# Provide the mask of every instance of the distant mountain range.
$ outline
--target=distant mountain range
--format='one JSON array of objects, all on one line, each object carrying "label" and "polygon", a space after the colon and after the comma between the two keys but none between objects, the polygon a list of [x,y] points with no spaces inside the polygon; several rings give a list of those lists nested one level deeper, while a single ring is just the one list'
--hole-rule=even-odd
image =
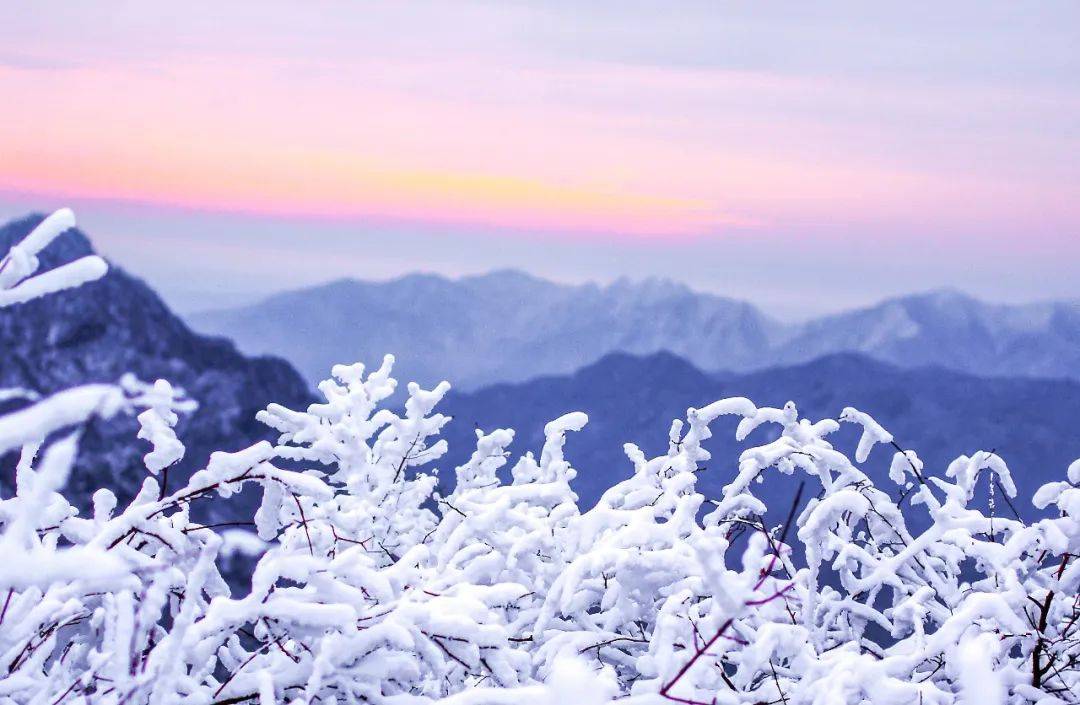
[{"label": "distant mountain range", "polygon": [[[20,387],[44,394],[87,382],[116,382],[126,371],[149,383],[161,377],[182,388],[201,405],[199,411],[181,419],[177,434],[188,446],[186,457],[173,473],[173,478],[203,466],[212,450],[238,450],[259,439],[274,437],[253,416],[271,400],[302,407],[313,398],[307,384],[285,360],[267,357],[250,358],[240,354],[229,340],[194,334],[145,283],[113,264],[105,278],[79,288],[0,310],[0,388]],[[69,485],[84,503],[92,490],[105,485],[115,490],[121,498],[130,498],[146,474],[141,457],[150,447],[136,438],[138,423],[131,417],[93,422],[84,434],[80,456]],[[42,266],[47,269],[93,252],[90,242],[80,230],[68,230],[41,253]],[[40,221],[42,216],[31,216],[0,227],[0,253],[5,253]],[[8,491],[15,457],[0,458],[0,481]]]},{"label": "distant mountain range", "polygon": [[[669,352],[640,357],[616,352],[570,375],[544,377],[517,384],[501,384],[470,393],[451,392],[441,410],[455,417],[444,433],[452,450],[442,465],[448,469],[465,461],[475,444],[474,429],[514,428],[518,431],[512,451],[541,450],[544,423],[569,411],[584,410],[591,420],[582,432],[569,435],[565,453],[580,471],[574,489],[590,504],[613,482],[629,475],[633,468],[621,449],[624,442],[635,442],[651,457],[666,451],[671,420],[685,417],[687,408],[731,396],[746,396],[760,406],[780,406],[793,399],[805,417],[836,419],[846,405],[868,412],[894,435],[900,446],[917,451],[931,472],[942,475],[951,459],[980,450],[997,451],[1010,466],[1023,498],[1047,481],[1064,479],[1067,464],[1080,457],[1080,381],[1015,378],[986,379],[939,368],[904,369],[852,353],[830,355],[808,363],[741,374],[708,374]],[[699,487],[713,498],[735,476],[740,450],[766,442],[778,427],[763,427],[742,444],[734,442],[735,418],[722,418],[713,425],[714,436],[706,445],[715,455],[699,478]],[[792,479],[773,471],[762,490],[784,514],[796,489]],[[886,475],[893,449],[878,447],[866,467],[881,487],[895,487]],[[860,428],[845,424],[829,440],[853,457]],[[1035,511],[1026,500],[1016,507],[1027,518]],[[1012,515],[1000,498],[998,512]],[[984,496],[988,485],[979,483]]]},{"label": "distant mountain range", "polygon": [[[340,360],[375,364],[387,350],[399,356],[395,376],[427,383],[445,376],[458,383],[441,410],[456,417],[445,429],[451,453],[438,463],[445,477],[472,452],[475,428],[517,428],[514,452],[541,449],[543,424],[570,410],[584,410],[591,424],[567,441],[567,455],[581,471],[574,487],[587,503],[631,470],[621,445],[632,440],[652,455],[665,451],[670,420],[685,416],[686,408],[741,394],[762,405],[796,401],[807,416],[835,418],[848,404],[869,412],[939,472],[958,454],[994,449],[1010,463],[1023,494],[1063,474],[1068,462],[1080,456],[1080,390],[1078,354],[1080,327],[1074,305],[993,306],[948,291],[892,300],[875,307],[796,326],[780,325],[745,303],[703,294],[663,281],[619,282],[610,286],[561,286],[512,271],[454,280],[420,274],[381,284],[346,281],[276,296],[254,307],[196,317],[200,327],[238,336],[252,350],[264,346],[289,355],[314,381]],[[302,409],[313,399],[308,384],[285,360],[244,356],[227,340],[192,333],[145,283],[114,266],[104,280],[0,312],[0,386],[29,388],[44,393],[90,381],[114,381],[129,370],[147,382],[161,376],[186,389],[202,406],[177,429],[189,448],[181,472],[201,466],[213,450],[235,450],[269,435],[253,416],[271,400]],[[72,483],[82,496],[103,483],[125,497],[135,491],[144,475],[134,419],[91,424]],[[734,420],[723,419],[709,443],[716,457],[700,478],[701,488],[713,496],[732,477],[740,448],[733,440]],[[92,252],[87,237],[73,229],[44,252],[45,268]],[[774,474],[762,489],[784,510],[795,490],[790,478]],[[35,215],[0,228],[0,252],[22,237],[41,219]],[[854,449],[857,431],[847,426],[831,439],[844,450]],[[882,482],[890,451],[872,455],[869,468]],[[14,457],[0,458],[0,484],[9,484]],[[771,431],[762,430],[749,440],[761,442]],[[986,379],[957,369],[1002,376]],[[496,379],[513,380],[475,389]]]},{"label": "distant mountain range", "polygon": [[386,351],[397,354],[397,372],[405,378],[432,385],[445,377],[457,386],[471,388],[502,381],[520,381],[544,374],[571,372],[614,350],[645,354],[666,349],[706,367],[718,360],[730,361],[729,366],[745,367],[784,330],[746,303],[694,292],[679,285],[654,280],[638,284],[622,281],[609,286],[563,286],[515,271],[498,271],[486,275],[452,280],[437,275],[415,274],[383,283],[342,280],[318,287],[280,294],[246,308],[189,316],[194,328],[232,337],[244,351],[274,352],[290,360],[313,383],[323,378],[335,362],[380,359]]},{"label": "distant mountain range", "polygon": [[1080,302],[1055,302],[1021,305],[988,304],[950,289],[888,300],[874,306],[793,325],[777,322],[749,303],[698,292],[667,280],[619,281],[609,285],[560,285],[516,271],[501,271],[454,279],[419,273],[380,283],[350,280],[279,294],[251,306],[192,315],[189,320],[196,329],[233,338],[244,352],[278,354],[292,361],[311,384],[323,379],[334,362],[379,359],[388,350],[397,353],[401,375],[430,385],[444,378],[465,390],[493,383],[523,381],[541,375],[568,374],[613,352],[640,354],[669,351],[708,371],[745,371],[804,362],[826,355],[852,351],[903,367],[936,366],[983,376],[1057,377],[1080,378]]}]

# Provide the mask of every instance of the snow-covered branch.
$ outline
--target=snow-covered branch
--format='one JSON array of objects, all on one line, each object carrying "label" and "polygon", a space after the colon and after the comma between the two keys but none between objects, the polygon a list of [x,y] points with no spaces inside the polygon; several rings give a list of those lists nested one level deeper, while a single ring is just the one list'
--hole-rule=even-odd
[{"label": "snow-covered branch", "polygon": [[[194,407],[166,382],[86,386],[37,400],[0,419],[0,452],[20,451],[15,494],[0,501],[0,704],[124,703],[469,705],[623,701],[627,703],[705,705],[828,703],[832,704],[1073,703],[1080,701],[1080,460],[1032,499],[1056,515],[1030,523],[1003,518],[974,503],[979,482],[1016,496],[1011,470],[997,454],[980,452],[931,469],[866,413],[848,407],[835,419],[804,419],[794,404],[769,409],[742,398],[715,401],[671,423],[668,450],[654,457],[627,443],[627,469],[592,508],[581,507],[573,490],[572,436],[589,422],[583,413],[570,413],[547,424],[543,446],[513,459],[511,429],[477,431],[474,453],[451,473],[438,473],[447,444],[437,436],[450,419],[436,410],[449,384],[426,390],[410,383],[403,410],[387,406],[396,388],[389,356],[377,370],[338,365],[320,389],[326,400],[302,410],[272,404],[257,416],[280,436],[233,453],[215,453],[181,487],[165,487],[163,473],[186,453],[172,427]],[[126,507],[107,489],[94,494],[92,516],[82,516],[62,493],[86,420],[118,413],[137,414],[147,471],[141,489]],[[260,539],[192,521],[193,506],[226,501],[249,484],[261,488],[262,502],[252,521]],[[25,241],[1,281],[15,292],[35,269],[32,257],[66,221],[61,217]],[[757,482],[774,472],[787,476],[794,500],[782,525],[770,525]],[[233,594],[218,571],[227,554],[264,545],[246,592]],[[736,438],[749,446],[736,458],[712,459],[708,442],[725,415],[737,418]],[[894,453],[887,487],[877,487],[861,466],[874,451]],[[842,423],[858,424],[864,432],[852,456],[828,440]],[[720,496],[706,497],[696,484],[705,463],[728,480]]]},{"label": "snow-covered branch", "polygon": [[77,287],[100,278],[106,274],[108,267],[103,259],[95,255],[86,256],[34,276],[39,267],[38,254],[63,232],[75,226],[75,217],[71,210],[65,208],[57,211],[45,219],[21,242],[10,249],[0,260],[0,308],[25,302],[64,290]]}]

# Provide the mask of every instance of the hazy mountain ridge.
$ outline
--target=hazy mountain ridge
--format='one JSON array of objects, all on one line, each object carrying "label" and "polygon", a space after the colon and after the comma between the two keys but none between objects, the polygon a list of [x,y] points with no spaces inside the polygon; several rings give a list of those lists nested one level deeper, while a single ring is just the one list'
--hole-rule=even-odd
[{"label": "hazy mountain ridge", "polygon": [[782,364],[810,360],[825,354],[847,351],[859,352],[905,367],[936,366],[987,376],[1065,377],[1080,378],[1080,302],[1047,302],[1013,305],[988,303],[954,290],[939,290],[888,300],[871,307],[820,318],[801,325],[776,353],[774,362]]},{"label": "hazy mountain ridge", "polygon": [[396,352],[402,377],[430,384],[445,378],[466,389],[501,381],[521,381],[542,374],[569,373],[615,350],[645,354],[666,349],[705,367],[718,357],[744,368],[782,332],[782,326],[745,302],[697,293],[684,286],[656,279],[638,283],[619,281],[607,286],[554,284],[510,269],[454,280],[431,274],[409,275],[382,283],[342,279],[322,286],[275,295],[261,303],[235,310],[191,315],[194,328],[232,336],[247,352],[274,351],[292,361],[312,383],[325,376],[331,365],[345,360],[378,360],[385,352]]},{"label": "hazy mountain ridge", "polygon": [[[869,413],[892,433],[903,447],[915,450],[935,473],[943,473],[947,464],[961,454],[995,450],[1009,463],[1022,496],[1028,496],[1043,483],[1062,479],[1069,463],[1080,456],[1080,435],[1075,432],[1075,419],[1080,417],[1080,382],[1072,380],[983,378],[939,368],[905,369],[852,353],[830,355],[807,363],[740,374],[711,375],[667,352],[642,357],[616,352],[570,375],[542,377],[522,384],[502,384],[472,392],[452,392],[441,409],[455,418],[445,429],[451,453],[440,465],[447,469],[467,460],[474,429],[515,428],[515,452],[541,449],[544,423],[569,411],[584,410],[591,418],[585,429],[568,437],[565,453],[580,471],[574,488],[589,504],[597,499],[600,491],[633,470],[622,449],[623,442],[635,442],[651,457],[667,450],[666,430],[674,418],[685,418],[687,408],[731,396],[746,396],[760,406],[780,406],[793,399],[805,417],[836,419],[847,405]],[[740,450],[750,446],[734,442],[735,418],[717,420],[707,446],[715,456],[698,480],[707,496],[715,496],[736,474]],[[881,487],[893,486],[886,474],[893,450],[879,447],[866,466]],[[860,430],[846,423],[831,439],[839,448],[854,452]],[[774,472],[776,507],[787,508],[793,488]],[[1035,511],[1030,505],[1017,508],[1027,516]],[[757,431],[758,442],[774,429]]]},{"label": "hazy mountain ridge", "polygon": [[[74,289],[0,311],[0,388],[18,387],[45,394],[88,382],[115,382],[128,371],[147,383],[163,377],[183,389],[201,405],[194,414],[182,417],[176,431],[189,450],[173,477],[204,466],[210,452],[217,450],[238,450],[259,439],[273,437],[253,416],[271,400],[303,407],[312,397],[303,380],[286,361],[271,357],[247,358],[228,340],[195,334],[144,282],[112,264],[105,278]],[[122,417],[106,422],[95,421],[84,433],[81,452],[69,483],[83,499],[98,486],[109,486],[123,498],[138,489],[146,473],[140,456],[151,448],[135,438],[139,427],[134,418]],[[46,270],[94,251],[84,233],[74,228],[61,235],[40,255]],[[0,227],[0,252],[6,252],[42,219],[37,214]],[[5,484],[13,476],[6,467],[11,458],[3,459]]]},{"label": "hazy mountain ridge", "polygon": [[195,328],[233,337],[246,352],[280,354],[294,363],[312,384],[324,376],[332,364],[345,360],[376,360],[388,350],[397,353],[403,376],[429,384],[445,378],[466,390],[501,381],[521,381],[541,375],[569,373],[612,352],[647,354],[667,350],[704,369],[745,371],[798,363],[835,353],[856,352],[904,367],[937,366],[984,376],[1080,377],[1080,302],[1050,302],[1014,305],[988,303],[949,289],[889,299],[875,305],[794,324],[780,323],[747,302],[699,292],[668,280],[618,281],[606,286],[556,284],[512,269],[454,279],[431,274],[409,275],[381,283],[344,279],[320,286],[278,294],[252,306],[191,315]]}]

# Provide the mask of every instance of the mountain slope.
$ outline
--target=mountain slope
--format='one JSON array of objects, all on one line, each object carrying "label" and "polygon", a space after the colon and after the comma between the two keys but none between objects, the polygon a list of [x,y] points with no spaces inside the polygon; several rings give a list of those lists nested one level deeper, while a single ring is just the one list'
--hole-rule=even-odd
[{"label": "mountain slope", "polygon": [[521,381],[541,374],[568,373],[614,350],[645,354],[667,349],[708,368],[721,359],[736,367],[750,366],[780,331],[780,326],[746,303],[694,292],[683,286],[657,280],[635,283],[620,281],[605,287],[560,285],[513,271],[500,272],[454,280],[434,275],[411,275],[383,283],[341,280],[323,286],[277,295],[251,307],[195,315],[189,318],[196,329],[232,336],[246,352],[279,354],[292,361],[313,384],[324,377],[333,363],[378,360],[386,352],[396,353],[400,376],[430,385],[444,378],[465,389],[500,381]]},{"label": "mountain slope", "polygon": [[[671,419],[684,418],[686,409],[729,396],[747,396],[760,406],[779,406],[794,399],[804,416],[837,418],[846,405],[868,412],[892,432],[903,447],[916,450],[933,471],[943,472],[948,462],[961,454],[994,449],[1009,463],[1023,497],[1047,481],[1061,479],[1069,462],[1080,457],[1080,437],[1074,424],[1080,416],[1080,382],[1062,380],[986,379],[936,368],[904,369],[854,354],[832,355],[803,364],[744,374],[709,375],[676,356],[664,353],[643,357],[611,354],[572,375],[545,377],[522,384],[502,384],[470,393],[450,393],[443,410],[455,417],[447,430],[452,453],[442,465],[447,469],[467,458],[474,428],[512,427],[518,431],[514,451],[541,449],[544,423],[569,411],[582,410],[590,415],[590,425],[567,440],[566,453],[580,471],[575,488],[588,503],[596,500],[601,490],[633,469],[622,451],[623,442],[634,441],[650,456],[665,452]],[[734,477],[740,451],[750,446],[733,442],[736,419],[721,418],[714,425],[714,436],[707,445],[715,457],[699,481],[711,497]],[[773,472],[771,488],[776,505],[786,509],[794,490],[790,480]],[[891,449],[877,448],[868,465],[876,480],[892,486],[886,475]],[[846,424],[831,438],[837,446],[853,454],[858,429]],[[753,446],[764,442],[772,431],[758,430],[749,440]]]},{"label": "mountain slope", "polygon": [[[162,377],[185,389],[201,406],[195,414],[181,419],[177,434],[188,446],[187,456],[173,474],[183,474],[204,464],[212,450],[236,450],[269,435],[253,416],[270,401],[303,406],[311,397],[305,383],[286,361],[274,358],[246,358],[229,341],[194,334],[145,283],[113,265],[105,278],[85,286],[0,311],[0,388],[19,387],[46,393],[88,382],[115,382],[128,371],[147,382]],[[136,437],[138,423],[130,417],[106,422],[94,422],[84,435],[80,459],[69,484],[83,497],[98,486],[110,486],[123,499],[137,490],[145,474],[140,457],[150,448]],[[68,230],[42,253],[43,267],[47,269],[92,252],[90,241],[78,230]],[[33,215],[0,228],[0,253],[23,238],[42,218]],[[2,459],[4,483],[12,476],[5,466],[14,459]]]},{"label": "mountain slope", "polygon": [[669,350],[706,370],[748,370],[803,362],[833,353],[856,352],[904,367],[937,366],[985,376],[1080,377],[1080,302],[1019,305],[988,304],[955,292],[941,291],[890,299],[880,304],[794,325],[782,325],[747,303],[697,292],[664,280],[620,281],[608,286],[563,286],[511,270],[453,280],[434,275],[412,275],[381,283],[341,280],[322,286],[280,294],[245,308],[192,315],[195,328],[232,337],[246,352],[279,354],[291,360],[313,385],[338,361],[377,360],[386,352],[396,353],[402,375],[430,385],[446,377],[459,388],[525,380],[543,374],[567,374],[614,351],[644,354]]},{"label": "mountain slope", "polygon": [[1019,305],[989,304],[955,291],[943,290],[934,292],[891,299],[874,306],[815,320],[800,327],[773,352],[772,359],[779,364],[810,360],[822,355],[840,352],[860,352],[881,360],[907,367],[935,365],[979,375],[1048,377],[1055,376],[1080,377],[1080,302],[1053,302]]}]

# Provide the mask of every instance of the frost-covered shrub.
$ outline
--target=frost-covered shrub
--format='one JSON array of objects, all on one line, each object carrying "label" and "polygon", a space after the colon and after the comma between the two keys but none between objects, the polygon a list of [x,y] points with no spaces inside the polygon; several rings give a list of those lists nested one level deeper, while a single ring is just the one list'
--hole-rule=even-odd
[{"label": "frost-covered shrub", "polygon": [[[1056,703],[1080,701],[1077,661],[1080,524],[1080,460],[1032,499],[1058,516],[1028,524],[971,504],[980,481],[1016,495],[1008,466],[993,453],[978,452],[934,473],[867,415],[853,408],[815,423],[799,417],[796,407],[760,408],[742,398],[716,401],[671,424],[669,451],[651,459],[630,443],[626,476],[584,512],[571,488],[576,473],[562,451],[569,435],[588,423],[584,414],[571,413],[548,424],[543,447],[510,463],[511,430],[477,432],[476,449],[447,492],[437,472],[446,444],[437,437],[448,419],[435,411],[449,385],[428,391],[411,384],[402,413],[383,406],[395,389],[389,356],[378,370],[339,365],[319,388],[327,401],[299,411],[272,405],[258,416],[281,436],[235,453],[216,453],[180,488],[166,493],[157,477],[185,453],[172,428],[192,406],[166,382],[86,386],[42,399],[0,419],[0,452],[20,451],[15,494],[0,501],[0,703],[185,703],[209,704],[273,703],[597,703],[619,698],[636,703],[730,704],[741,703]],[[119,413],[137,414],[148,475],[133,502],[121,508],[110,491],[97,492],[91,517],[82,517],[61,493],[86,418]],[[252,522],[259,536],[193,522],[189,510],[199,502],[225,502],[247,484],[261,485],[263,500]],[[44,236],[30,236],[30,244],[0,265],[8,303],[88,279],[87,272],[27,288]],[[778,472],[810,490],[779,525],[767,525],[754,488],[762,474]],[[709,457],[710,425],[723,415],[738,418],[737,437],[746,441],[767,423],[780,431],[727,466]],[[218,571],[224,562],[263,547],[246,595],[232,595]],[[888,488],[877,488],[858,467],[879,443],[895,451]],[[695,482],[705,463],[732,478],[719,497],[703,497]],[[853,460],[826,440],[844,422],[862,427]]]}]

